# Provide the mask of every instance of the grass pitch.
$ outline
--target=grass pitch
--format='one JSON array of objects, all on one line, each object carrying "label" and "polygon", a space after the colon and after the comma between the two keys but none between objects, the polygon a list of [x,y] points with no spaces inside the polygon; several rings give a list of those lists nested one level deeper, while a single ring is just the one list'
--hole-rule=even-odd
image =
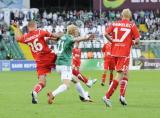
[{"label": "grass pitch", "polygon": [[83,85],[85,89],[89,92],[91,96],[94,101],[93,103],[83,103],[79,100],[78,95],[73,84],[71,86],[69,90],[63,93],[56,97],[54,104],[50,105],[47,104],[47,98],[46,94],[48,90],[53,90],[58,87],[60,83],[60,79],[58,74],[54,73],[50,74],[47,78],[47,85],[45,89],[40,93],[38,97],[39,103],[36,105],[31,104],[31,97],[30,93],[33,87],[37,81],[37,77],[35,72],[0,72],[0,118],[160,118],[160,71],[152,71],[146,70],[148,71],[131,71],[127,91],[126,98],[128,102],[128,106],[126,107],[121,106],[119,102],[119,87],[115,94],[111,97],[113,107],[112,109],[106,108],[103,102],[102,103],[102,98],[107,90],[108,86],[108,82],[104,88],[100,84],[100,80],[102,71],[87,71],[83,72],[85,76],[93,77],[98,79],[97,83],[90,89]]}]

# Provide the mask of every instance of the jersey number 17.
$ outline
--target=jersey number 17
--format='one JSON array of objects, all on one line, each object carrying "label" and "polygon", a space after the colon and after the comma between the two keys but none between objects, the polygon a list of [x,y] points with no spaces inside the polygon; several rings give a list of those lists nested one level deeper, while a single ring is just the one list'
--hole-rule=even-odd
[{"label": "jersey number 17", "polygon": [[[118,29],[116,26],[116,29],[115,27],[113,31],[115,35],[115,39],[114,37],[113,42],[123,42],[129,34],[131,31],[131,29],[126,28],[122,28]],[[118,39],[119,32],[124,32],[124,33],[120,39]]]}]

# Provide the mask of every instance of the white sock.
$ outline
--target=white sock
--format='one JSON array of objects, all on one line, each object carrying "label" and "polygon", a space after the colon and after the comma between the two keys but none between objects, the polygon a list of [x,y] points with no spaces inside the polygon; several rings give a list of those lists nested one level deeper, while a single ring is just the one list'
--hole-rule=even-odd
[{"label": "white sock", "polygon": [[76,85],[76,89],[82,97],[86,98],[86,96],[85,91],[79,81],[78,83],[77,81]]},{"label": "white sock", "polygon": [[52,92],[52,94],[54,97],[59,94],[67,90],[67,85],[65,84],[61,84],[63,85],[60,85],[57,89]]}]

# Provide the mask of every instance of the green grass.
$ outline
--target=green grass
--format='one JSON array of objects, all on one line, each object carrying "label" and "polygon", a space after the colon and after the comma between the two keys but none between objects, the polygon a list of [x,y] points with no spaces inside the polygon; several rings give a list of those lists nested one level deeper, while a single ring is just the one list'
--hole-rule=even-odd
[{"label": "green grass", "polygon": [[126,97],[128,102],[128,106],[126,107],[121,106],[119,102],[119,87],[116,92],[111,98],[113,106],[113,109],[106,108],[104,104],[101,99],[104,95],[107,89],[107,86],[103,87],[100,86],[100,79],[102,71],[89,71],[83,73],[88,76],[97,78],[99,79],[95,86],[90,89],[85,86],[85,89],[89,91],[91,96],[94,101],[93,103],[83,103],[79,101],[78,95],[73,84],[71,86],[69,90],[62,94],[56,97],[54,104],[50,105],[47,104],[47,99],[46,94],[48,90],[54,90],[60,84],[60,80],[58,75],[55,72],[48,76],[47,80],[47,87],[38,95],[39,103],[40,104],[34,105],[31,104],[31,98],[30,93],[33,87],[37,81],[37,77],[35,72],[1,72],[0,75],[0,118],[160,118],[160,73],[157,69],[157,71],[131,71],[130,74],[129,83]]}]

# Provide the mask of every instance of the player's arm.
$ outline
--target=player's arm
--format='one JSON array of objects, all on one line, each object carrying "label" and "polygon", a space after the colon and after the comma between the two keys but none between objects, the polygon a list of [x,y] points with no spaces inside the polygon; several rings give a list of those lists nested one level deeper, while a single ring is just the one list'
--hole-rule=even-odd
[{"label": "player's arm", "polygon": [[15,39],[19,42],[23,43],[24,39],[25,36],[20,32],[18,28],[17,28],[14,34]]},{"label": "player's arm", "polygon": [[113,40],[110,35],[113,31],[113,28],[112,23],[108,28],[107,27],[104,35],[107,40],[112,43]]},{"label": "player's arm", "polygon": [[74,38],[74,40],[72,41],[77,42],[86,41],[90,40],[94,40],[95,39],[95,35],[93,34],[89,34],[87,35]]},{"label": "player's arm", "polygon": [[60,39],[60,37],[61,37],[65,34],[61,32],[57,33],[53,33],[51,34],[51,38],[49,39],[53,40],[57,40],[56,41]]},{"label": "player's arm", "polygon": [[79,42],[75,42],[74,44],[74,48],[78,48],[79,46]]},{"label": "player's arm", "polygon": [[134,24],[131,30],[132,30],[133,34],[133,40],[132,41],[133,45],[137,45],[140,39],[140,34],[138,29],[136,25]]},{"label": "player's arm", "polygon": [[47,31],[41,30],[40,29],[40,33],[42,37],[49,37],[48,40],[55,40],[55,41],[59,40],[60,37],[63,36],[63,33],[51,33]]},{"label": "player's arm", "polygon": [[109,34],[108,33],[104,33],[106,34],[104,35],[107,40],[112,43],[112,39],[113,40]]}]

